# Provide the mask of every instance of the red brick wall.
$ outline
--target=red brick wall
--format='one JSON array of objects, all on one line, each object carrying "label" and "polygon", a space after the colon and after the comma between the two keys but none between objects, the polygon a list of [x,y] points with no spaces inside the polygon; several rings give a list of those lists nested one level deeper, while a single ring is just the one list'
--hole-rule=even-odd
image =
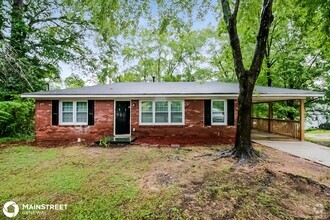
[{"label": "red brick wall", "polygon": [[66,125],[52,126],[52,101],[36,100],[35,117],[35,131],[36,141],[77,141],[78,138],[80,138],[84,141],[93,141],[98,139],[105,135],[113,135],[113,129],[114,105],[112,100],[95,100],[95,117],[94,126],[70,126]]},{"label": "red brick wall", "polygon": [[[132,135],[139,137],[140,141],[150,143],[163,142],[167,144],[187,144],[210,143],[233,143],[235,139],[236,126],[225,126],[221,125],[213,126],[204,126],[204,100],[185,100],[185,125],[178,126],[168,125],[163,126],[151,125],[139,125],[139,100],[133,100],[131,108],[131,126],[134,131]],[[237,117],[237,103],[235,100],[235,124]]]},{"label": "red brick wall", "polygon": [[[131,123],[132,135],[138,137],[138,141],[142,142],[164,144],[188,144],[211,143],[234,143],[235,135],[236,126],[204,126],[204,100],[185,100],[185,125],[174,126],[170,125],[160,126],[151,126],[139,125],[139,100],[134,100],[131,104]],[[77,141],[78,138],[88,141],[95,141],[106,135],[113,135],[114,105],[114,101],[110,100],[95,100],[95,119],[94,126],[62,126],[64,125],[54,126],[51,125],[52,111],[52,101],[37,100],[35,114],[35,127],[36,141]],[[237,102],[235,102],[235,124],[237,117]]]}]

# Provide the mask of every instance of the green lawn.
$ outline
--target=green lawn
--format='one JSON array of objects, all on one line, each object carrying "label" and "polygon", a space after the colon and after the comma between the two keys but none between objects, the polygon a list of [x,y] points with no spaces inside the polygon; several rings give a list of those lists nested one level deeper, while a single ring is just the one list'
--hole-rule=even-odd
[{"label": "green lawn", "polygon": [[[26,146],[0,148],[0,202],[1,206],[10,199],[18,204],[67,204],[69,209],[62,211],[47,211],[42,215],[20,212],[14,219],[187,219],[191,218],[202,219],[214,217],[239,219],[252,217],[256,219],[263,219],[284,218],[313,216],[314,204],[322,203],[325,210],[330,207],[327,196],[315,194],[318,190],[318,186],[308,186],[304,183],[296,182],[280,173],[273,176],[267,170],[267,160],[252,167],[247,166],[237,170],[231,170],[236,160],[226,159],[215,161],[208,157],[194,157],[212,151],[208,148],[197,147],[186,149],[135,147],[115,148],[99,148],[79,146],[52,148],[42,148]],[[277,173],[273,163],[284,156],[272,157],[272,169]],[[296,212],[297,204],[301,206],[304,212]],[[319,166],[319,172],[328,172]],[[268,154],[269,149],[259,149]],[[309,168],[301,170],[306,174]],[[0,220],[4,217],[1,211]],[[316,174],[312,169],[310,173]],[[282,169],[282,164],[278,162]]]},{"label": "green lawn", "polygon": [[[21,146],[23,147],[12,147],[1,150],[0,159],[1,182],[0,195],[0,203],[10,200],[20,203],[32,204],[55,203],[68,204],[68,212],[51,211],[46,213],[49,218],[64,217],[67,219],[102,219],[106,218],[117,219],[124,219],[126,215],[135,218],[152,217],[153,214],[159,212],[159,207],[166,206],[167,197],[175,195],[176,191],[175,185],[165,192],[160,191],[149,198],[143,195],[139,189],[138,180],[141,173],[147,172],[150,168],[150,164],[158,160],[164,156],[161,150],[151,151],[147,154],[141,154],[138,149],[86,149],[79,147],[59,148],[45,149],[33,147]],[[20,216],[25,219],[27,216]]]},{"label": "green lawn", "polygon": [[329,147],[330,147],[330,130],[313,130],[305,133],[305,140],[316,143]]}]

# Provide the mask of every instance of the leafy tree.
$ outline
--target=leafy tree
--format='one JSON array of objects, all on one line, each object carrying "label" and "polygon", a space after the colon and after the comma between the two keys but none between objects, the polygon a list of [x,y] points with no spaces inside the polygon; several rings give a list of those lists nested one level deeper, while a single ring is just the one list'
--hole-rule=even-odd
[{"label": "leafy tree", "polygon": [[[118,50],[120,55],[124,56],[123,60],[119,61],[113,58],[113,54],[107,54],[109,58],[103,59],[101,63],[102,69],[97,75],[100,83],[123,80],[125,75],[130,76],[134,76],[132,79],[139,81],[152,81],[152,76],[156,76],[156,81],[195,81],[194,72],[198,77],[204,80],[206,73],[209,69],[196,65],[200,61],[201,53],[197,50],[202,47],[198,45],[203,38],[202,36],[197,36],[203,32],[195,32],[191,31],[192,21],[194,16],[196,17],[193,12],[195,7],[200,9],[197,17],[202,17],[206,10],[211,8],[208,3],[199,0],[187,1],[140,1],[128,2],[130,1],[121,0],[110,3],[104,0],[89,0],[85,1],[77,1],[83,5],[84,10],[91,13],[91,17],[93,24],[100,32],[104,40],[110,43],[115,39],[119,38],[122,44]],[[74,4],[74,1],[68,0],[66,2]]]},{"label": "leafy tree", "polygon": [[64,81],[66,88],[71,88],[84,87],[85,85],[85,84],[84,80],[79,77],[79,75],[73,74],[72,75],[66,78],[65,79]]},{"label": "leafy tree", "polygon": [[228,0],[222,0],[221,3],[223,11],[223,15],[226,25],[230,40],[234,62],[235,70],[239,83],[238,112],[238,116],[237,125],[235,147],[231,150],[223,153],[219,156],[233,156],[238,157],[242,160],[248,159],[257,155],[251,144],[251,120],[252,98],[255,84],[260,72],[266,48],[266,44],[268,37],[271,24],[273,20],[272,9],[273,0],[264,0],[262,6],[262,11],[260,17],[259,29],[256,40],[256,45],[252,61],[248,69],[246,69],[244,64],[240,42],[237,29],[237,18],[240,2],[239,0],[235,1],[234,10],[231,10]]},{"label": "leafy tree", "polygon": [[16,54],[14,50],[9,43],[2,41],[0,41],[0,83],[1,81],[0,90],[0,100],[7,99],[4,97],[8,97],[10,95],[10,91],[8,91],[9,87],[3,84],[5,84],[10,85],[8,84],[13,84],[14,86],[14,82],[12,82],[13,76],[14,75],[20,80],[25,82],[28,85],[25,85],[31,89],[32,89],[32,85],[31,85],[29,80],[28,79],[28,73],[27,69],[28,67],[24,59],[22,58],[17,58]]},{"label": "leafy tree", "polygon": [[[307,4],[302,5],[300,1],[279,1],[274,2],[273,14],[274,12],[275,19],[271,26],[266,48],[265,57],[261,71],[256,84],[266,86],[270,86],[297,89],[301,89],[324,90],[326,86],[320,86],[320,82],[324,82],[329,74],[329,54],[330,43],[329,35],[325,34],[322,23],[327,22],[321,9],[316,9],[311,12]],[[250,0],[241,4],[240,9],[243,13],[239,13],[237,24],[239,28],[238,33],[240,37],[242,48],[242,56],[245,61],[251,60],[253,54],[248,52],[253,50],[254,42],[253,34],[254,30],[252,27],[256,26],[258,21],[252,16],[259,13],[258,5],[260,0]],[[274,116],[281,119],[297,119],[299,116],[299,102],[291,101],[274,103]],[[223,70],[224,82],[229,75],[230,80],[234,75],[234,70],[229,66],[233,66],[233,62],[229,45],[222,43],[222,48],[220,52],[215,51],[218,55],[218,61],[224,66]],[[257,105],[255,112],[259,112],[264,116],[268,116],[268,110],[261,105]],[[310,99],[305,103],[307,108],[311,108],[318,100]],[[219,28],[220,39],[223,39],[225,26],[220,23]],[[243,64],[248,65],[248,63]]]},{"label": "leafy tree", "polygon": [[[328,77],[330,68],[329,61],[329,36],[323,33],[323,26],[318,24],[322,24],[324,19],[320,10],[314,11],[312,20],[308,15],[310,8],[302,7],[299,1],[280,1],[275,3],[274,13],[277,19],[272,25],[269,38],[267,42],[265,62],[258,81],[259,84],[271,86],[295,89],[310,89],[319,90],[323,87],[318,86],[318,82],[323,81]],[[290,100],[276,105],[277,110],[274,115],[279,118],[288,118],[293,120],[297,118],[300,113],[297,111],[298,103]],[[306,102],[306,107],[309,108],[314,105],[315,100],[310,100]]]},{"label": "leafy tree", "polygon": [[296,0],[296,5],[298,5],[306,9],[308,11],[305,15],[306,21],[308,22],[313,21],[314,17],[319,15],[323,18],[318,24],[318,25],[324,33],[325,35],[329,36],[330,32],[330,6],[330,1],[328,0],[312,0],[314,1],[306,0]]},{"label": "leafy tree", "polygon": [[14,0],[8,1],[0,1],[1,14],[0,19],[1,49],[6,54],[11,56],[1,56],[1,67],[0,78],[2,95],[1,100],[7,100],[11,99],[12,94],[19,94],[23,92],[36,91],[45,88],[45,78],[54,79],[59,78],[59,61],[70,62],[84,60],[84,56],[89,52],[88,48],[84,45],[84,35],[91,27],[83,15],[77,11],[74,11],[61,1],[57,0],[38,0],[34,1]]},{"label": "leafy tree", "polygon": [[22,0],[10,0],[6,1],[0,0],[0,119],[0,136],[11,136],[19,134],[32,134],[33,130],[33,121],[34,105],[28,100],[21,100],[16,98],[17,94],[25,92],[36,91],[45,89],[46,82],[54,82],[59,81],[59,62],[70,62],[77,65],[89,65],[86,61],[86,57],[90,55],[91,51],[85,43],[85,37],[87,33],[91,32],[92,25],[87,21],[87,16],[60,0],[36,0],[32,1]]},{"label": "leafy tree", "polygon": [[[110,81],[116,82],[122,80],[127,76],[131,76],[130,79],[137,81],[151,81],[154,75],[157,81],[192,81],[196,80],[194,75],[198,76],[205,68],[200,67],[202,62],[206,63],[202,50],[207,40],[210,36],[208,34],[209,30],[196,31],[192,31],[190,26],[181,22],[179,27],[169,26],[173,24],[166,24],[166,28],[161,23],[159,28],[157,25],[150,27],[142,27],[135,31],[133,35],[126,36],[122,41],[122,45],[116,45],[116,51],[122,58],[122,65],[114,64],[113,53],[106,55],[110,58],[103,60],[103,64],[104,68],[98,74],[99,80],[103,81],[106,74]],[[117,66],[125,66],[121,70]],[[179,21],[174,24],[178,26]]]}]

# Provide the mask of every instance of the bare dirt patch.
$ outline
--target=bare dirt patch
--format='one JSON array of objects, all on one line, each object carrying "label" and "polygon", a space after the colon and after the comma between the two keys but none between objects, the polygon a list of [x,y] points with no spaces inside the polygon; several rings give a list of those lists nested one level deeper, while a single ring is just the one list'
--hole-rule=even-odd
[{"label": "bare dirt patch", "polygon": [[152,171],[148,173],[141,179],[140,184],[142,189],[149,190],[159,190],[165,185],[159,183],[157,176],[164,175],[176,177],[171,183],[174,184],[187,185],[192,182],[196,182],[203,181],[204,174],[210,172],[215,172],[219,170],[219,167],[226,169],[230,167],[236,161],[233,159],[218,161],[214,161],[208,157],[198,157],[206,152],[211,152],[217,149],[225,148],[226,146],[222,147],[217,147],[212,150],[209,148],[196,147],[190,148],[181,148],[173,149],[173,153],[165,156],[165,160],[163,160],[153,164],[151,168]]},{"label": "bare dirt patch", "polygon": [[[169,146],[174,144],[178,144],[184,146],[194,145],[197,144],[201,145],[208,144],[218,144],[221,142],[218,140],[211,140],[204,137],[190,136],[183,136],[179,138],[174,138],[170,136],[152,136],[147,137],[138,137],[135,142],[138,143],[145,144],[149,144],[156,145],[154,144],[161,145],[165,145]],[[233,141],[228,140],[228,143],[230,143]]]},{"label": "bare dirt patch", "polygon": [[[198,157],[213,150],[199,147],[179,149],[172,155],[165,160],[153,164],[151,171],[145,174],[140,181],[140,188],[149,193],[161,191],[169,187],[178,187],[180,193],[176,203],[188,218],[197,217],[214,219],[246,218],[265,219],[306,218],[330,219],[330,169],[306,160],[269,148],[256,145],[257,149],[268,156],[259,163],[235,167],[236,160],[229,158],[213,161],[211,157]],[[221,146],[213,149],[221,149],[227,148],[231,146]]]}]

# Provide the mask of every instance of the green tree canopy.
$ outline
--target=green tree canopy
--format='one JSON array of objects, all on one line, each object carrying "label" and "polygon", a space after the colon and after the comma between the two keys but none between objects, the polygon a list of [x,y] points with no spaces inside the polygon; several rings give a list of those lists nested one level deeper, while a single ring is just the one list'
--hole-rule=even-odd
[{"label": "green tree canopy", "polygon": [[71,75],[64,80],[65,86],[67,88],[71,88],[84,87],[85,85],[85,84],[84,80],[79,77],[79,75],[73,74]]},{"label": "green tree canopy", "polygon": [[2,53],[0,57],[0,81],[1,99],[7,99],[13,94],[19,94],[23,92],[34,91],[45,89],[45,79],[52,80],[59,78],[60,71],[59,66],[60,61],[64,62],[87,63],[85,58],[91,52],[86,44],[86,34],[90,31],[92,27],[82,12],[73,9],[59,0],[37,0],[33,1],[17,0],[11,0],[9,1],[0,1],[0,8],[1,12],[0,21],[0,49]]}]

